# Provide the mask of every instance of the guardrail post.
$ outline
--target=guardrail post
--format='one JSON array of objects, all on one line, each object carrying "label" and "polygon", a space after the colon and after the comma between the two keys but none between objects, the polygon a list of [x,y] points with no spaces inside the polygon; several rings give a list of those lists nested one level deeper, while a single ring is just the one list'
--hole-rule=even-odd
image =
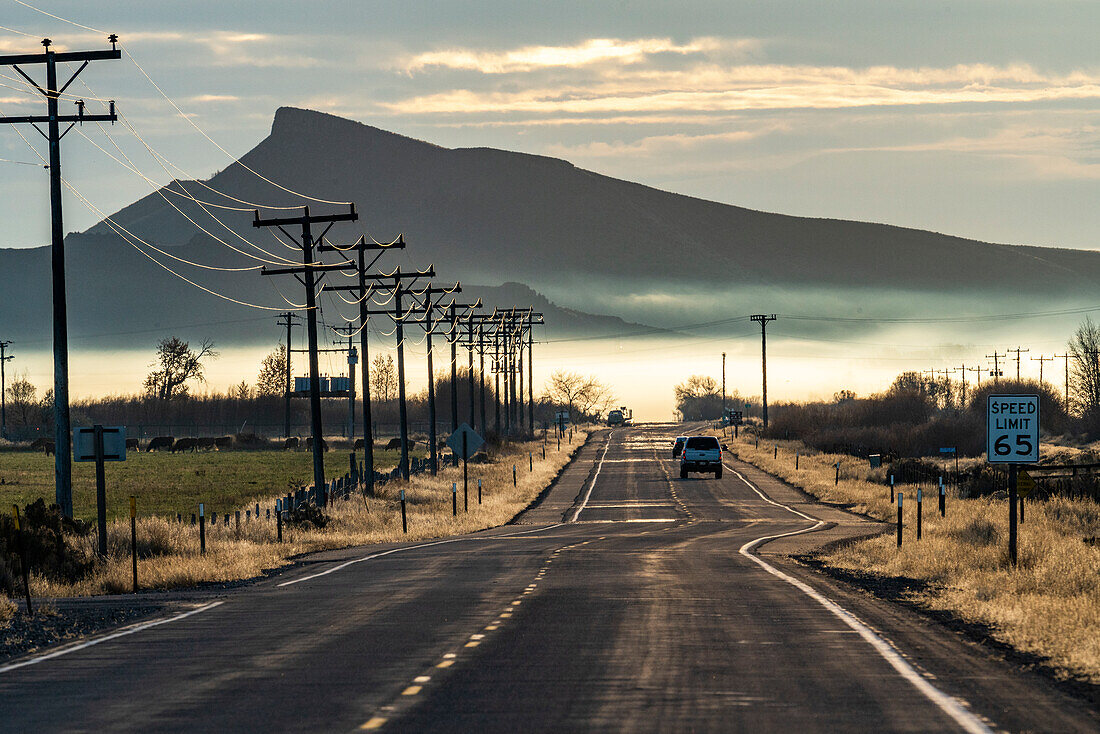
[{"label": "guardrail post", "polygon": [[478,505],[482,504],[482,481],[479,477],[478,482]]},{"label": "guardrail post", "polygon": [[457,518],[457,482],[452,482],[452,515]]},{"label": "guardrail post", "polygon": [[840,461],[837,461],[835,465],[836,471],[835,477],[834,486],[839,486],[839,477]]}]

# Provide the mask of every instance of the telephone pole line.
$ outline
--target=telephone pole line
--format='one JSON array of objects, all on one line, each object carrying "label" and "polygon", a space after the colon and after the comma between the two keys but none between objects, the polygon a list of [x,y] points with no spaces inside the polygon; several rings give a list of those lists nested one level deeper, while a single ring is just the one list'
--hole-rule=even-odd
[{"label": "telephone pole line", "polygon": [[[362,367],[361,377],[363,409],[364,471],[366,482],[366,493],[372,496],[374,492],[374,445],[370,385],[369,330],[369,316],[367,312],[367,299],[375,287],[375,283],[367,284],[367,271],[375,265],[385,251],[391,249],[405,249],[406,245],[402,235],[388,243],[367,242],[365,237],[361,237],[352,247],[339,247],[327,245],[322,242],[318,248],[320,252],[346,252],[354,250],[357,256],[355,267],[358,277],[357,299],[359,308],[360,348]],[[368,250],[378,252],[369,264],[365,261]]]},{"label": "telephone pole line", "polygon": [[[44,52],[40,54],[0,55],[0,65],[9,65],[45,97],[47,104],[47,116],[1,116],[1,124],[31,124],[47,139],[49,150],[48,166],[50,179],[52,292],[53,302],[55,458],[55,499],[65,517],[73,517],[72,493],[67,328],[67,319],[60,141],[74,125],[82,122],[117,121],[113,101],[109,102],[109,114],[85,115],[83,99],[76,101],[78,115],[60,115],[58,108],[59,97],[91,61],[121,59],[121,53],[115,46],[118,40],[114,33],[108,37],[112,50],[68,52],[57,53],[50,49],[52,42],[49,38],[43,39]],[[44,89],[21,69],[19,65],[44,64],[46,68],[46,84]],[[83,62],[65,84],[59,87],[57,76],[57,63]],[[60,130],[60,123],[70,123],[64,134]],[[43,133],[38,123],[46,123],[48,132]]]},{"label": "telephone pole line", "polygon": [[293,320],[299,318],[298,314],[292,312],[288,312],[277,315],[280,320],[276,324],[287,328],[286,342],[286,354],[284,387],[285,405],[284,438],[290,438],[291,422],[291,400],[292,366],[291,358],[292,350],[291,344]]},{"label": "telephone pole line", "polygon": [[[722,387],[721,416],[720,420],[724,421],[726,414],[726,353],[722,351]],[[723,436],[725,430],[723,427]]]},{"label": "telephone pole line", "polygon": [[5,354],[7,347],[11,345],[12,341],[0,341],[0,438],[7,439],[6,426],[6,386],[5,365],[6,361],[13,360],[13,356]]},{"label": "telephone pole line", "polygon": [[980,366],[974,367],[965,368],[969,371],[976,373],[976,385],[980,388],[980,380],[983,370],[984,369]]},{"label": "telephone pole line", "polygon": [[986,355],[986,359],[992,358],[994,361],[994,369],[989,373],[994,379],[995,384],[999,384],[999,378],[1002,374],[999,365],[999,359],[1002,357],[1007,357],[1007,353],[1003,354],[999,354],[995,350],[993,355]]},{"label": "telephone pole line", "polygon": [[[348,214],[311,215],[308,206],[304,207],[302,216],[261,219],[257,210],[252,225],[257,228],[276,227],[301,249],[303,267],[269,269],[263,268],[260,275],[301,274],[306,296],[306,322],[309,354],[311,423],[314,478],[314,486],[319,505],[323,506],[327,503],[324,467],[324,450],[320,394],[317,323],[316,286],[317,272],[322,276],[326,270],[347,270],[347,265],[323,265],[315,260],[315,242],[312,232],[312,224],[327,223],[330,227],[337,222],[358,220],[354,204],[350,204]],[[283,226],[299,226],[301,231],[299,242]],[[316,240],[323,240],[327,227]]]},{"label": "telephone pole line", "polygon": [[1033,361],[1040,361],[1040,384],[1042,384],[1044,380],[1043,377],[1043,372],[1044,362],[1049,361],[1054,361],[1057,357],[1046,357],[1041,355],[1036,358],[1034,357],[1030,359]]},{"label": "telephone pole line", "polygon": [[1016,379],[1018,383],[1020,379],[1020,374],[1021,352],[1029,352],[1029,349],[1015,348],[1017,349],[1009,349],[1005,352],[1016,352]]},{"label": "telephone pole line", "polygon": [[777,316],[774,314],[768,315],[759,314],[750,316],[750,320],[760,323],[761,328],[762,346],[762,415],[764,428],[768,428],[767,378],[766,365],[766,326],[768,322],[776,320]]}]

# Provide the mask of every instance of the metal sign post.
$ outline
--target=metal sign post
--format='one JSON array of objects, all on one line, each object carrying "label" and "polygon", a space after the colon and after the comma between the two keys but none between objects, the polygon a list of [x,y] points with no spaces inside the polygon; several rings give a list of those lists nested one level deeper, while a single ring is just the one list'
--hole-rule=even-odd
[{"label": "metal sign post", "polygon": [[1017,565],[1017,496],[1018,464],[1036,464],[1039,459],[1039,441],[1040,407],[1038,395],[989,395],[987,405],[987,462],[992,463],[1007,463],[1009,467],[1009,559],[1012,566]]},{"label": "metal sign post", "polygon": [[98,554],[105,558],[107,554],[105,466],[105,461],[126,461],[126,427],[105,427],[97,424],[91,427],[79,427],[74,430],[73,460],[77,462],[95,461],[96,467]]}]

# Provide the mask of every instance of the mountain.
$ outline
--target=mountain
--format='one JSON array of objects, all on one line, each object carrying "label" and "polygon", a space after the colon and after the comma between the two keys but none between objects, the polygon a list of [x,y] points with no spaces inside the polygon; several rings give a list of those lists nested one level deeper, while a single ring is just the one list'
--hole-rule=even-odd
[{"label": "mountain", "polygon": [[[278,109],[269,136],[235,163],[204,182],[176,181],[111,216],[116,224],[168,254],[147,251],[159,265],[122,240],[106,222],[67,238],[70,310],[73,335],[156,330],[183,324],[216,324],[215,340],[260,341],[256,325],[266,314],[206,293],[168,273],[164,266],[232,299],[272,306],[300,298],[301,289],[288,277],[263,279],[258,273],[199,270],[180,260],[227,268],[259,264],[214,239],[266,259],[253,245],[292,259],[294,254],[254,227],[248,207],[211,190],[272,207],[310,205],[313,212],[344,211],[343,207],[304,199],[253,174],[244,165],[274,182],[319,199],[354,201],[361,216],[356,228],[382,240],[403,232],[409,248],[401,256],[402,267],[435,263],[439,279],[499,284],[521,306],[537,299],[544,311],[555,307],[537,293],[567,294],[571,307],[598,311],[608,292],[622,294],[621,303],[654,302],[657,291],[722,295],[755,288],[794,293],[818,288],[912,293],[1013,294],[1038,298],[1094,298],[1100,294],[1100,253],[985,243],[936,233],[871,223],[785,216],[682,196],[579,169],[564,160],[487,148],[449,149],[323,113],[293,108]],[[49,256],[47,248],[0,250],[0,271],[6,275],[0,305],[5,338],[49,337]],[[546,321],[557,333],[612,334],[649,327],[559,307]],[[172,190],[243,210],[214,210],[228,229]],[[203,226],[203,231],[167,202]],[[710,315],[688,321],[713,321]]]}]

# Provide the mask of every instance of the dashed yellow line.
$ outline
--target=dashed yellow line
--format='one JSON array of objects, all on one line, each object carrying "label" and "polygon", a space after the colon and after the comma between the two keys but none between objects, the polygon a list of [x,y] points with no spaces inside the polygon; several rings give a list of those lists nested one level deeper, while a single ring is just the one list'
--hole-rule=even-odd
[{"label": "dashed yellow line", "polygon": [[386,723],[387,719],[383,717],[373,717],[359,727],[362,730],[375,730],[381,728]]},{"label": "dashed yellow line", "polygon": [[435,667],[440,669],[447,668],[453,665],[455,661],[452,659],[448,659],[442,661]]},{"label": "dashed yellow line", "polygon": [[422,686],[418,685],[414,685],[408,687],[402,691],[401,695],[405,696],[409,696],[416,695],[422,690]]}]

